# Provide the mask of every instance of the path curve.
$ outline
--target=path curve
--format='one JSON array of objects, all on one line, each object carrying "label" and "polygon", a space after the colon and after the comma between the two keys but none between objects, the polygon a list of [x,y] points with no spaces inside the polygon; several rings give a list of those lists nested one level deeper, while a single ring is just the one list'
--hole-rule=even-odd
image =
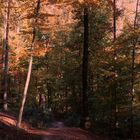
[{"label": "path curve", "polygon": [[[56,122],[53,124],[55,128],[50,128],[46,130],[42,130],[30,127],[27,123],[23,122],[21,126],[21,128],[25,131],[30,134],[37,135],[39,135],[43,138],[40,140],[102,140],[102,139],[95,135],[94,135],[91,133],[87,131],[83,130],[79,128],[75,128],[67,127],[64,126],[63,122]],[[1,113],[0,114],[0,122],[1,122],[9,126],[16,126],[16,118],[12,117],[12,116]]]}]

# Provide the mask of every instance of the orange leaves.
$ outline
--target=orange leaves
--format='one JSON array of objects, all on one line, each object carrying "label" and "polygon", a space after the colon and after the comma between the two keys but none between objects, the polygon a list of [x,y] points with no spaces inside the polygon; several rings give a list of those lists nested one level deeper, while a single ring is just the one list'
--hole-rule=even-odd
[{"label": "orange leaves", "polygon": [[40,41],[36,42],[36,44],[35,44],[33,52],[34,56],[38,57],[42,57],[46,55],[45,54],[49,52],[50,50],[51,52],[51,48],[47,46],[49,45],[45,43],[47,42],[38,42]]},{"label": "orange leaves", "polygon": [[[10,22],[9,43],[9,47],[10,45],[9,54],[9,65],[10,71],[14,71],[17,67],[19,67],[21,63],[24,63],[24,61],[27,61],[30,55],[31,51],[30,49],[33,44],[33,55],[39,57],[43,57],[47,53],[52,50],[52,49],[49,43],[44,40],[39,40],[38,42],[35,38],[35,41],[32,45],[32,40],[33,28],[36,28],[37,32],[39,32],[42,34],[48,34],[51,39],[51,41],[55,39],[58,41],[58,37],[57,35],[60,31],[69,33],[70,27],[72,23],[73,25],[73,20],[72,5],[68,5],[63,3],[56,4],[56,3],[46,5],[46,1],[45,0],[41,0],[41,5],[39,14],[37,18],[38,18],[37,22],[36,23],[33,14],[34,16],[34,11],[36,4],[36,0],[29,1],[29,0],[20,1],[16,0],[13,0],[15,8],[16,9],[12,8],[10,18]],[[60,42],[62,42],[61,37],[60,38]]]},{"label": "orange leaves", "polygon": [[77,0],[82,4],[99,4],[100,0]]}]

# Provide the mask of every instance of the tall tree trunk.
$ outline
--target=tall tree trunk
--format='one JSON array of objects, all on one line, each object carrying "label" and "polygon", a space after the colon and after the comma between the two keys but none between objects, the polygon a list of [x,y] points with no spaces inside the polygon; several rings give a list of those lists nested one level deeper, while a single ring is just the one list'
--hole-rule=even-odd
[{"label": "tall tree trunk", "polygon": [[[27,94],[28,89],[31,75],[32,70],[33,58],[33,48],[35,41],[36,31],[36,27],[33,27],[33,34],[31,48],[31,54],[29,64],[27,77],[25,87],[24,89],[22,103],[20,109],[17,123],[17,127],[19,128],[21,124],[23,113],[24,108],[26,100]],[[40,7],[40,0],[37,1],[37,6],[35,8],[34,15],[35,23],[37,23],[38,19],[37,18],[39,13]]]},{"label": "tall tree trunk", "polygon": [[19,114],[17,125],[17,127],[20,127],[22,119],[24,107],[27,95],[27,92],[30,80],[31,73],[32,69],[33,57],[34,56],[31,56],[29,64],[28,72],[25,86],[23,96],[22,102]]},{"label": "tall tree trunk", "polygon": [[116,0],[113,0],[113,38],[114,52],[114,82],[112,94],[112,103],[113,101],[112,105],[112,109],[114,110],[111,110],[115,113],[113,113],[114,115],[112,116],[113,118],[112,117],[113,121],[113,132],[116,137],[117,135],[117,111],[118,113],[117,109],[118,111],[117,106],[117,74],[118,76],[116,67],[117,61],[117,56],[115,44],[117,34],[116,36],[116,20],[117,22],[116,15],[117,17],[116,12],[117,8],[116,7]]},{"label": "tall tree trunk", "polygon": [[89,21],[88,8],[86,5],[84,8],[84,37],[83,52],[83,58],[82,62],[83,60],[82,71],[82,115],[83,119],[87,118],[85,117],[88,116],[88,107],[87,103],[88,101],[87,97],[88,99],[87,93],[88,95],[88,59],[89,51],[88,53],[89,43]]},{"label": "tall tree trunk", "polygon": [[10,2],[12,1],[8,0],[7,0],[6,5],[6,14],[4,20],[4,32],[3,47],[3,79],[2,83],[3,87],[3,102],[4,100],[3,107],[4,111],[7,111],[8,109],[7,97],[8,91],[8,54],[9,48],[8,44],[9,46],[8,42],[9,38],[8,39],[9,33],[9,24],[10,8]]},{"label": "tall tree trunk", "polygon": [[50,88],[49,83],[47,83],[47,90],[48,92],[47,97],[48,101],[47,106],[49,110],[51,106],[51,86]]},{"label": "tall tree trunk", "polygon": [[[136,47],[138,39],[139,38],[136,38],[133,43],[132,46],[133,44],[132,49],[132,61],[131,74],[131,78],[132,76],[131,81],[131,105],[130,109],[131,113],[131,123],[130,128],[131,138],[134,139],[134,129],[133,114],[133,103],[135,92],[134,88],[135,76],[135,55]],[[138,17],[139,3],[140,5],[139,0],[137,0],[136,7],[135,15],[134,24],[134,30],[137,28],[138,24],[138,18],[137,20]]]}]

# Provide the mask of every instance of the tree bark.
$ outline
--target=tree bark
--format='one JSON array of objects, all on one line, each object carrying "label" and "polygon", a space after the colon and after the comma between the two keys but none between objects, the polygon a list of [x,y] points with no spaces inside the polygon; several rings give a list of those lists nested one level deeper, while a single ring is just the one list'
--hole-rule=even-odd
[{"label": "tree bark", "polygon": [[33,56],[31,56],[29,64],[28,72],[25,86],[23,96],[22,102],[19,114],[17,125],[17,127],[20,127],[22,119],[24,107],[27,95],[27,92],[30,80],[32,68],[33,58]]},{"label": "tree bark", "polygon": [[[31,54],[29,64],[27,77],[25,86],[23,96],[22,103],[20,109],[17,123],[17,127],[20,128],[23,114],[23,112],[26,100],[27,94],[28,89],[31,75],[32,70],[33,58],[33,48],[35,41],[36,31],[36,27],[33,27],[33,34],[31,48]],[[35,23],[37,23],[38,19],[37,18],[39,13],[40,7],[40,0],[38,0],[37,3],[37,5],[35,9],[34,14]]]},{"label": "tree bark", "polygon": [[83,60],[82,69],[82,116],[84,120],[85,123],[85,120],[88,115],[88,104],[87,106],[88,98],[87,100],[88,96],[87,93],[88,95],[88,59],[89,51],[88,53],[89,43],[89,21],[88,8],[86,5],[84,8],[84,37],[83,52],[83,58],[82,62]]},{"label": "tree bark", "polygon": [[3,79],[2,83],[3,87],[3,103],[4,101],[3,106],[4,111],[7,111],[8,109],[7,97],[8,91],[8,59],[9,45],[8,47],[9,43],[9,36],[8,38],[9,34],[9,24],[10,8],[10,2],[12,1],[8,0],[7,0],[6,5],[6,13],[4,21],[4,32],[3,47]]},{"label": "tree bark", "polygon": [[[133,103],[135,92],[134,86],[135,82],[134,84],[135,80],[135,52],[136,54],[135,50],[136,52],[136,47],[138,39],[139,38],[136,38],[133,43],[132,46],[133,44],[132,49],[132,61],[131,74],[131,78],[132,76],[131,81],[131,105],[130,109],[131,113],[131,121],[130,124],[131,122],[130,127],[131,138],[134,139],[134,129],[133,114]],[[139,0],[137,0],[136,5],[135,17],[134,22],[134,31],[136,29],[138,25],[137,26],[138,23],[138,19],[137,21],[138,15],[139,10],[138,12],[139,7],[139,3],[140,5]]]},{"label": "tree bark", "polygon": [[[114,46],[114,65],[115,63],[114,68],[115,77],[114,84],[114,90],[113,88],[114,92],[114,112],[115,110],[114,118],[115,116],[114,120],[114,124],[115,130],[114,128],[115,137],[117,134],[116,135],[117,131],[117,125],[116,127],[117,123],[117,79],[116,78],[117,74],[116,65],[117,57],[115,45]],[[113,41],[115,44],[116,38],[116,0],[114,0],[113,7]]]},{"label": "tree bark", "polygon": [[117,56],[115,44],[117,36],[116,23],[117,19],[116,18],[116,9],[117,11],[116,4],[116,0],[113,0],[112,6],[113,10],[113,18],[112,16],[113,20],[113,48],[114,46],[113,59],[114,63],[113,66],[113,70],[114,74],[113,79],[113,85],[111,89],[111,107],[110,122],[111,123],[110,126],[111,130],[110,130],[111,132],[110,133],[113,137],[115,136],[116,138],[117,134],[117,75],[118,75],[116,67],[117,61]]}]

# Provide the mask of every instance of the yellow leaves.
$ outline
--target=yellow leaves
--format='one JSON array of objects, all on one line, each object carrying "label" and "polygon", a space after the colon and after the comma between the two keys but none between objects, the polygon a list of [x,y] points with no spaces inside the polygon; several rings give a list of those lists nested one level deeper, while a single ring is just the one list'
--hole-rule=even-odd
[{"label": "yellow leaves", "polygon": [[[102,0],[78,0],[79,3],[84,4],[96,5],[100,5],[102,2],[102,6],[105,6],[103,5],[104,3],[104,1]],[[113,1],[111,0],[106,0],[105,2],[107,2],[109,6],[113,6]]]},{"label": "yellow leaves", "polygon": [[64,48],[65,53],[66,52],[70,52],[70,49],[68,48]]},{"label": "yellow leaves", "polygon": [[99,4],[100,2],[100,0],[77,0],[82,4]]},{"label": "yellow leaves", "polygon": [[[10,25],[11,27],[10,32],[9,43],[10,47],[9,60],[9,66],[12,70],[19,66],[19,63],[21,63],[29,59],[26,58],[29,58],[31,52],[30,49],[32,45],[32,38],[33,30],[34,26],[42,34],[46,34],[48,33],[51,40],[58,38],[54,36],[59,32],[63,30],[63,32],[69,33],[71,24],[73,24],[73,20],[72,5],[68,5],[63,3],[46,5],[46,1],[45,0],[41,0],[41,6],[37,22],[34,21],[36,21],[33,16],[34,15],[34,11],[36,4],[36,0],[28,1],[30,0],[26,0],[18,2],[14,0],[16,8],[16,13],[13,9],[11,12],[11,16],[13,17],[14,21],[11,18]],[[42,57],[47,53],[52,50],[50,46],[44,41],[36,41],[36,38],[33,44],[33,55],[38,57]],[[17,34],[17,29],[15,29],[19,27],[19,31]],[[68,51],[70,50],[65,50]]]},{"label": "yellow leaves", "polygon": [[27,58],[28,56],[28,52],[26,46],[25,48],[25,43],[21,38],[21,37],[17,32],[12,30],[11,32],[10,30],[9,37],[9,64],[10,72],[12,72],[17,68],[19,64],[22,60]]},{"label": "yellow leaves", "polygon": [[34,46],[33,55],[37,57],[42,57],[46,55],[46,53],[50,52],[51,50],[51,48],[47,46],[49,45],[44,42],[36,42],[36,45]]},{"label": "yellow leaves", "polygon": [[85,0],[85,2],[90,3],[97,3],[101,0]]},{"label": "yellow leaves", "polygon": [[113,48],[110,46],[108,47],[107,47],[104,49],[106,53],[107,52],[112,53],[113,52]]},{"label": "yellow leaves", "polygon": [[22,60],[27,58],[28,56],[27,50],[23,47],[21,46],[15,46],[17,47],[12,46],[10,51],[9,60],[9,64],[10,70],[13,70],[17,68],[19,64]]}]

